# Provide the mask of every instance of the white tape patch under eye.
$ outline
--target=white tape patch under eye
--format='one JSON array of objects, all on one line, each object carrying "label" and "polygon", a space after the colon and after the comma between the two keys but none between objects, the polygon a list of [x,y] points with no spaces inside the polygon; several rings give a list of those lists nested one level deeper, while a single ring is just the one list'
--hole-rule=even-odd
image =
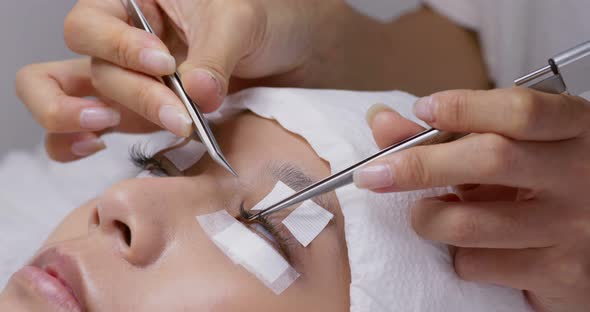
[{"label": "white tape patch under eye", "polygon": [[166,152],[164,156],[170,160],[179,171],[184,171],[188,169],[198,162],[206,152],[206,148],[203,143],[191,140],[184,145]]},{"label": "white tape patch under eye", "polygon": [[143,170],[135,177],[138,178],[145,178],[158,177],[158,176],[154,174],[149,170]]},{"label": "white tape patch under eye", "polygon": [[276,203],[281,200],[295,193],[295,191],[279,180],[270,193],[265,196],[259,203],[254,206],[251,210],[257,211],[258,210],[262,210],[267,208],[271,205]]},{"label": "white tape patch under eye", "polygon": [[282,222],[289,230],[296,239],[305,247],[306,247],[320,234],[334,216],[327,210],[318,205],[314,201],[308,200],[304,202],[288,216]]},{"label": "white tape patch under eye", "polygon": [[300,276],[280,254],[269,243],[249,229],[230,215],[224,210],[209,214],[196,217],[201,227],[219,249],[225,253],[233,262],[240,265],[253,274],[276,294],[279,295],[291,285]]}]

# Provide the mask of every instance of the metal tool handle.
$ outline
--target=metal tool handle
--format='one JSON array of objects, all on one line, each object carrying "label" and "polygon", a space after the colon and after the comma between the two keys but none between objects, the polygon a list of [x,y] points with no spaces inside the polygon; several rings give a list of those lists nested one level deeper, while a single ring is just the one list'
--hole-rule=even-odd
[{"label": "metal tool handle", "polygon": [[355,171],[373,161],[415,146],[437,144],[457,140],[467,134],[453,133],[438,130],[433,128],[422,132],[398,143],[386,148],[366,159],[350,167],[311,185],[259,213],[246,218],[251,221],[259,217],[268,215],[272,213],[294,205],[309,199],[349,184],[353,183],[353,175]]},{"label": "metal tool handle", "polygon": [[559,54],[548,61],[548,65],[523,77],[516,80],[514,85],[532,88],[540,91],[559,94],[565,92],[574,95],[580,95],[590,90],[590,40]]}]

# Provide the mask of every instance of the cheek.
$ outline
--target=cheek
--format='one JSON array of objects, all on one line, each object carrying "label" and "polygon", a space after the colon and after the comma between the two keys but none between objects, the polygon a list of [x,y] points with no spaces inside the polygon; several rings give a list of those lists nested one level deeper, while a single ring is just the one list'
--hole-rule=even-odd
[{"label": "cheek", "polygon": [[169,250],[167,255],[163,258],[161,264],[147,270],[144,275],[150,275],[149,282],[141,284],[145,291],[153,294],[149,300],[151,303],[145,307],[166,304],[161,310],[175,311],[180,310],[209,311],[250,311],[244,308],[244,304],[248,302],[249,308],[258,311],[265,306],[259,306],[263,300],[252,300],[253,297],[263,298],[267,296],[275,296],[266,287],[251,274],[240,266],[235,264],[226,256],[202,234],[197,236],[193,232],[193,237],[185,237],[185,240],[177,242],[174,248]]}]

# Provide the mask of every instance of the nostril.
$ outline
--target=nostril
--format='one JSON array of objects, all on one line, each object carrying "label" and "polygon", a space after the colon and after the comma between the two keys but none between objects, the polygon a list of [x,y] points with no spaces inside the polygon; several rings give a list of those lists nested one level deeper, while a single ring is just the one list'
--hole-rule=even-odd
[{"label": "nostril", "polygon": [[97,228],[100,224],[100,217],[97,208],[94,208],[90,216],[88,223],[91,230]]},{"label": "nostril", "polygon": [[124,223],[120,221],[115,220],[113,223],[115,227],[121,234],[127,246],[131,246],[131,231],[129,227]]}]

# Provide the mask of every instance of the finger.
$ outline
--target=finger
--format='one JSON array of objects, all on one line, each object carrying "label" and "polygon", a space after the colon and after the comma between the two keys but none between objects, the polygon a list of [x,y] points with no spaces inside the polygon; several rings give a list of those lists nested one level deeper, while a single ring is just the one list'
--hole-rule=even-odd
[{"label": "finger", "polygon": [[412,225],[415,231],[423,238],[459,247],[498,248],[510,249],[544,247],[554,245],[558,233],[556,225],[554,207],[538,206],[535,201],[515,202],[464,202],[446,197],[424,199],[417,202],[412,210]]},{"label": "finger", "polygon": [[[460,278],[469,281],[494,284],[522,290],[537,290],[541,289],[550,293],[556,291],[562,292],[559,288],[563,286],[551,275],[555,274],[552,271],[556,266],[550,259],[549,253],[552,248],[506,249],[488,249],[458,248],[454,260],[454,264],[455,270]],[[558,270],[563,271],[564,267]]]},{"label": "finger", "polygon": [[421,126],[405,118],[395,111],[383,104],[377,104],[372,106],[367,113],[367,121],[371,128],[376,142],[380,148],[384,148],[396,143],[413,135],[423,130]]},{"label": "finger", "polygon": [[120,0],[107,0],[103,1],[81,0],[75,6],[65,20],[65,40],[69,48],[77,53],[105,59],[120,66],[156,76],[171,74],[176,70],[176,61],[170,54],[165,44],[155,35],[129,25],[126,10]]},{"label": "finger", "polygon": [[463,90],[442,92],[419,100],[415,105],[414,109],[416,116],[438,129],[454,132],[479,133],[492,132],[520,140],[550,141],[567,139],[576,137],[585,132],[590,124],[590,103],[581,98],[564,94],[558,95],[545,93],[529,89],[519,88],[485,91],[469,91]]},{"label": "finger", "polygon": [[56,133],[90,131],[100,130],[118,125],[120,121],[120,116],[118,112],[110,108],[102,101],[82,98],[82,96],[94,95],[90,77],[90,68],[88,59],[76,60],[41,64],[29,65],[18,72],[16,80],[17,93],[38,123],[44,127],[47,131]]},{"label": "finger", "polygon": [[354,175],[354,180],[357,187],[382,192],[404,191],[434,187],[467,184],[492,184],[533,189],[542,189],[557,186],[554,177],[572,173],[572,169],[566,166],[546,164],[566,163],[574,160],[568,153],[575,150],[567,141],[556,143],[517,142],[495,134],[470,135],[461,140],[444,144],[411,148],[382,158],[356,171]]},{"label": "finger", "polygon": [[106,148],[103,141],[94,133],[82,133],[60,134],[51,134],[51,133],[46,136],[45,145],[48,156],[55,161],[64,162],[68,162],[80,159],[96,153]]},{"label": "finger", "polygon": [[192,124],[191,120],[182,104],[176,94],[163,84],[148,76],[119,67],[99,59],[93,59],[92,68],[93,83],[96,89],[102,94],[106,95],[116,102],[124,104],[127,108],[157,125],[170,131],[178,136],[187,137],[191,134]]},{"label": "finger", "polygon": [[[231,9],[223,6],[223,2],[215,2],[209,10],[210,18],[201,22],[189,39],[189,48],[186,61],[178,68],[182,75],[183,83],[188,93],[205,112],[210,112],[218,108],[228,91],[229,80],[239,61],[250,53],[257,43],[258,34],[262,33],[261,28],[266,24],[261,22],[260,11],[252,7],[248,2],[235,2]],[[199,19],[205,19],[201,15]]]}]

